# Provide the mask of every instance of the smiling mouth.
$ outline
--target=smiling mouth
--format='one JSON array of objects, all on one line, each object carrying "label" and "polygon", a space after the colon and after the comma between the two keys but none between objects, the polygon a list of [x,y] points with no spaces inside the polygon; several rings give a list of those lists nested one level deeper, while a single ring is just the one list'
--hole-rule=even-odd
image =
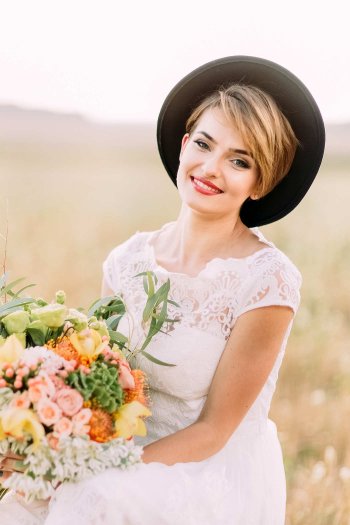
[{"label": "smiling mouth", "polygon": [[223,191],[218,188],[214,185],[208,181],[204,181],[204,179],[194,178],[196,177],[191,176],[190,178],[193,185],[195,189],[201,193],[208,195],[215,195],[223,193]]}]

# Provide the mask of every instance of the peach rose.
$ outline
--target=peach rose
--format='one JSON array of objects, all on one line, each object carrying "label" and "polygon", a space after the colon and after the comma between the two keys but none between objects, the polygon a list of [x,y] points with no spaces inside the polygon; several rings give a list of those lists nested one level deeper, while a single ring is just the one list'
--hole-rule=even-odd
[{"label": "peach rose", "polygon": [[28,392],[24,392],[18,396],[15,396],[11,401],[9,406],[15,408],[21,408],[25,409],[29,408],[29,407],[31,403],[29,397]]},{"label": "peach rose", "polygon": [[54,431],[54,435],[59,438],[64,437],[68,437],[72,432],[73,428],[73,424],[71,420],[66,417],[62,417],[54,426],[53,431]]},{"label": "peach rose", "polygon": [[120,360],[119,363],[119,382],[122,388],[125,389],[133,389],[135,388],[135,384],[134,377],[132,376],[130,367],[126,360]]},{"label": "peach rose", "polygon": [[47,440],[50,447],[51,448],[55,450],[58,450],[59,446],[59,438],[52,433],[50,433],[46,435]]},{"label": "peach rose", "polygon": [[65,388],[58,391],[55,399],[57,404],[62,410],[65,415],[69,416],[73,416],[82,408],[83,404],[83,398],[79,392],[70,388]]},{"label": "peach rose", "polygon": [[91,409],[87,408],[84,408],[78,412],[72,419],[73,423],[81,424],[85,424],[89,423],[90,419],[91,419],[92,413]]},{"label": "peach rose", "polygon": [[73,434],[76,436],[84,436],[89,434],[90,430],[90,425],[84,424],[74,424],[73,427]]},{"label": "peach rose", "polygon": [[73,434],[77,436],[81,435],[85,435],[89,433],[90,429],[90,425],[88,425],[92,415],[92,411],[88,408],[83,408],[83,409],[74,416],[73,416],[72,420],[73,424]]},{"label": "peach rose", "polygon": [[47,426],[51,426],[57,422],[61,416],[61,411],[57,404],[48,399],[43,399],[38,402],[37,407],[37,412],[40,422]]},{"label": "peach rose", "polygon": [[46,389],[42,383],[40,382],[36,382],[33,384],[31,383],[28,390],[28,394],[29,398],[32,403],[36,403],[40,401],[42,399],[47,399],[47,394]]}]

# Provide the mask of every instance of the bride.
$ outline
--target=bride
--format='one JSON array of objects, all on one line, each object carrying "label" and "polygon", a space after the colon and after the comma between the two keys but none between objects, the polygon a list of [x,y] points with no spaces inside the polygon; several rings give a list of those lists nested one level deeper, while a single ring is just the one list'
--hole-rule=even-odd
[{"label": "bride", "polygon": [[[292,74],[277,64],[255,57],[233,56],[210,62],[190,73],[175,86],[164,102],[158,120],[158,147],[166,170],[178,189],[182,204],[179,217],[156,232],[139,232],[110,252],[104,264],[102,295],[122,293],[131,316],[138,320],[142,312],[142,289],[133,275],[151,269],[161,282],[170,278],[172,299],[180,306],[170,313],[179,320],[167,334],[159,333],[152,342],[151,355],[177,366],[159,366],[137,355],[137,365],[145,370],[149,378],[152,416],[148,421],[148,434],[144,444],[143,462],[133,470],[124,472],[112,469],[79,483],[61,485],[50,503],[25,506],[19,495],[9,495],[0,505],[1,522],[8,524],[45,525],[159,525],[283,525],[285,520],[285,479],[281,450],[275,425],[267,416],[294,316],[299,304],[300,274],[289,258],[264,237],[256,226],[270,223],[288,214],[303,198],[317,173],[324,150],[324,127],[317,105],[304,85]],[[12,459],[4,458],[3,468],[10,468]]]}]

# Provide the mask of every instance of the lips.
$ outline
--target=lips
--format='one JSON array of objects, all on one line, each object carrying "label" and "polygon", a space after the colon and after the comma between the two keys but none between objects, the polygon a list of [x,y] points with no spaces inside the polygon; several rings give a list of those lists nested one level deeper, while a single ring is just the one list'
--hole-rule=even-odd
[{"label": "lips", "polygon": [[205,179],[200,177],[196,177],[190,176],[192,184],[196,190],[203,194],[208,195],[217,195],[221,193],[223,193],[223,191],[212,183]]}]

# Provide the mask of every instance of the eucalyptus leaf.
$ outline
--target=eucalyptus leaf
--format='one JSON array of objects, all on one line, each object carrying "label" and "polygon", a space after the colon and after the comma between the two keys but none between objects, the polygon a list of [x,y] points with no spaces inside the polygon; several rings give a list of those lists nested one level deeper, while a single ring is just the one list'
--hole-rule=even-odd
[{"label": "eucalyptus leaf", "polygon": [[145,308],[143,312],[143,322],[147,322],[151,316],[154,310],[161,302],[166,300],[170,289],[170,282],[168,279],[147,301]]},{"label": "eucalyptus leaf", "polygon": [[108,330],[110,339],[110,341],[119,345],[120,344],[124,346],[128,342],[128,338],[121,333],[116,331],[110,330]]},{"label": "eucalyptus leaf", "polygon": [[120,321],[123,317],[123,315],[120,315],[116,314],[114,315],[113,315],[106,320],[107,327],[112,330],[116,330],[117,327]]},{"label": "eucalyptus leaf", "polygon": [[167,363],[156,358],[147,352],[145,351],[141,351],[139,352],[149,360],[154,363],[159,365],[171,367],[176,366],[175,364]]}]

